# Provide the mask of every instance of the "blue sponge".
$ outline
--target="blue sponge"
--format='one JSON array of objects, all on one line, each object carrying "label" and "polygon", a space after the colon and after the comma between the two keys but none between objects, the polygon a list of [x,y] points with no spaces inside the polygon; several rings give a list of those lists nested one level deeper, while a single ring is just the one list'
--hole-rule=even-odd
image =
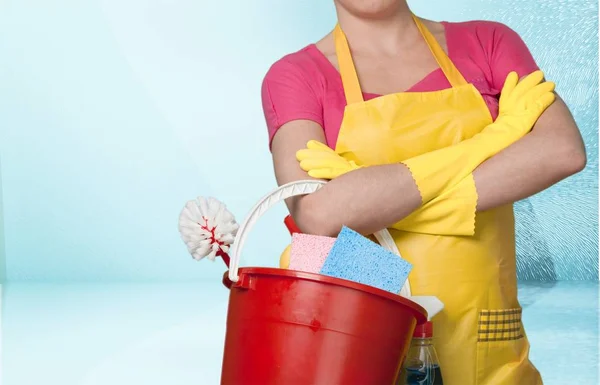
[{"label": "blue sponge", "polygon": [[354,281],[379,288],[398,295],[412,268],[411,264],[400,257],[358,233],[344,226],[339,234],[320,271],[321,274]]}]

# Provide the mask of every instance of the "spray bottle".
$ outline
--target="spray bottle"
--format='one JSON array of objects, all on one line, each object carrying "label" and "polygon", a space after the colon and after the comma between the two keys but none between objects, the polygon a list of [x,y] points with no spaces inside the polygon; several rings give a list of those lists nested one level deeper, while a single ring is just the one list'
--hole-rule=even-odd
[{"label": "spray bottle", "polygon": [[400,377],[399,385],[443,385],[442,375],[436,351],[433,342],[433,325],[431,321],[430,321],[416,327],[408,354],[404,362]]},{"label": "spray bottle", "polygon": [[416,326],[408,353],[404,361],[398,378],[397,385],[443,385],[442,376],[436,352],[433,343],[433,326],[431,319],[444,309],[444,305],[436,296],[413,296],[408,298],[416,302],[427,310],[428,315],[428,319],[426,323]]}]

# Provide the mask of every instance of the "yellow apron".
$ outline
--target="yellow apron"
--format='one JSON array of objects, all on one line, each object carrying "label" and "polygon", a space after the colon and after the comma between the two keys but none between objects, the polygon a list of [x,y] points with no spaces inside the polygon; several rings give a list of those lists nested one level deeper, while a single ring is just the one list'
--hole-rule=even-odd
[{"label": "yellow apron", "polygon": [[[528,359],[529,346],[521,321],[521,309],[517,299],[514,216],[512,204],[501,208],[477,214],[476,232],[473,237],[423,234],[389,229],[403,257],[415,266],[409,278],[412,295],[437,295],[445,305],[445,309],[433,319],[435,344],[439,356],[445,385],[542,385],[541,376]],[[466,81],[425,26],[415,17],[415,22],[452,88],[433,92],[405,92],[387,95],[364,101],[362,93],[347,41],[339,25],[334,30],[337,56],[347,102],[335,151],[346,158],[364,165],[377,165],[400,162],[418,155],[458,143],[473,136],[493,121],[489,109],[477,89]]]},{"label": "yellow apron", "polygon": [[[439,356],[445,385],[541,385],[542,381],[539,373],[528,359],[529,346],[521,321],[521,309],[517,299],[514,218],[512,204],[507,206],[477,214],[475,236],[437,235],[425,232],[390,230],[403,257],[412,263],[414,267],[409,278],[412,295],[436,295],[445,305],[445,309],[433,319],[435,344]],[[377,165],[400,162],[425,153],[451,145],[472,137],[493,121],[482,97],[474,86],[466,81],[425,26],[415,17],[416,24],[452,88],[433,92],[407,92],[385,95],[365,102],[346,38],[338,25],[334,31],[336,51],[347,103],[335,151],[345,157],[363,165]],[[279,262],[282,268],[288,268],[290,249],[288,245]],[[452,234],[453,230],[440,228],[441,234]],[[451,222],[440,222],[440,227],[449,226]]]}]

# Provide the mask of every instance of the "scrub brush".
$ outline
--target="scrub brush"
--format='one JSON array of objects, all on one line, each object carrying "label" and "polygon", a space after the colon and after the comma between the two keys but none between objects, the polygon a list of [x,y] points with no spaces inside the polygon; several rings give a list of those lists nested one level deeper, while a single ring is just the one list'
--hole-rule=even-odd
[{"label": "scrub brush", "polygon": [[188,250],[194,259],[198,261],[206,257],[213,262],[217,257],[221,257],[227,266],[229,266],[229,256],[227,253],[236,236],[239,226],[234,217],[227,209],[225,204],[214,198],[210,198],[198,197],[199,198],[187,202],[180,215],[179,220],[179,230],[182,239],[186,245]]}]

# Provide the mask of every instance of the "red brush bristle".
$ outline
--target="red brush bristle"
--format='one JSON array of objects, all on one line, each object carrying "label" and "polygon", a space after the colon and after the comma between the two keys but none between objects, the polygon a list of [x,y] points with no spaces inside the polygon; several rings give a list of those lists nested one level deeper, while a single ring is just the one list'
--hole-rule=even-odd
[{"label": "red brush bristle", "polygon": [[199,223],[197,224],[204,230],[210,232],[211,236],[211,243],[215,244],[215,243],[219,245],[219,250],[217,251],[216,255],[221,257],[228,268],[230,263],[230,259],[229,255],[220,249],[220,247],[224,245],[224,242],[217,240],[215,235],[215,231],[216,227],[210,227],[208,224],[208,220],[207,218],[203,216],[202,218],[204,222],[203,224]]}]

